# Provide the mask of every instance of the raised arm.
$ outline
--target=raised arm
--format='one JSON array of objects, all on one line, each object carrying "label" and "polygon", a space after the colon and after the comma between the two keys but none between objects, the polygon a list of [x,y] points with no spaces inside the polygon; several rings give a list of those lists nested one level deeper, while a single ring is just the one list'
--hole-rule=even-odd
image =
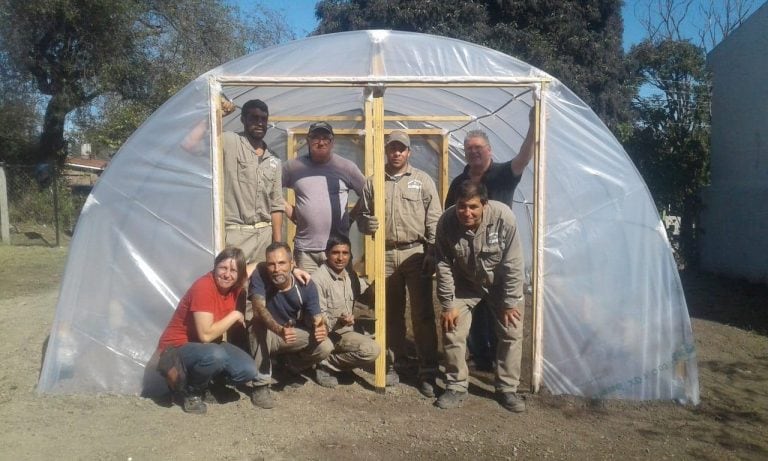
[{"label": "raised arm", "polygon": [[[208,125],[207,120],[201,120],[185,137],[182,141],[181,145],[184,150],[191,153],[197,152],[198,145],[208,131]],[[235,104],[224,97],[220,98],[221,109],[224,116],[228,115],[236,110]]]},{"label": "raised arm", "polygon": [[520,176],[532,158],[534,153],[535,141],[535,105],[531,107],[529,114],[529,127],[525,138],[521,146],[520,151],[517,156],[513,158],[511,165],[512,173],[516,176]]}]

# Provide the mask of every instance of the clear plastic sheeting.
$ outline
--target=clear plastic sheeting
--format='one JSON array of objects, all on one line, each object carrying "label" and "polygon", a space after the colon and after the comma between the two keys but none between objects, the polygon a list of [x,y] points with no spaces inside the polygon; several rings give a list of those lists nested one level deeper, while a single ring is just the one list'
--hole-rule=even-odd
[{"label": "clear plastic sheeting", "polygon": [[[454,178],[463,168],[462,141],[469,129],[487,130],[496,161],[510,160],[518,151],[528,126],[528,114],[536,96],[541,94],[545,113],[542,216],[541,281],[541,383],[552,392],[596,398],[667,399],[698,404],[699,392],[695,348],[686,304],[669,243],[648,190],[624,150],[595,114],[564,85],[530,65],[495,51],[458,40],[419,34],[383,31],[362,31],[314,37],[266,49],[223,65],[194,80],[154,113],[124,144],[90,196],[75,230],[38,390],[47,393],[86,393],[155,394],[165,392],[164,384],[148,362],[180,297],[197,277],[211,268],[214,254],[214,189],[211,138],[208,134],[192,148],[184,142],[196,126],[210,126],[211,82],[222,82],[221,90],[240,107],[249,99],[262,99],[270,106],[270,117],[362,115],[367,85],[334,86],[279,86],[267,83],[302,79],[353,80],[384,89],[385,115],[467,116],[466,121],[386,121],[386,128],[437,129],[449,135],[449,177]],[[511,205],[517,216],[526,253],[526,276],[531,277],[531,251],[533,247],[534,179],[532,162],[527,168]],[[337,136],[337,152],[363,166],[364,121],[333,121],[334,129],[348,129],[359,135]],[[276,121],[267,133],[266,141],[276,154],[285,160],[289,136],[307,128],[308,121]],[[434,138],[415,136],[412,160],[417,167],[438,175],[438,148]],[[386,84],[395,81],[500,81],[499,86],[407,86]],[[223,119],[224,130],[240,130],[239,111]],[[504,86],[515,78],[535,82],[525,86]],[[261,80],[256,84],[233,84],[239,78]]]}]

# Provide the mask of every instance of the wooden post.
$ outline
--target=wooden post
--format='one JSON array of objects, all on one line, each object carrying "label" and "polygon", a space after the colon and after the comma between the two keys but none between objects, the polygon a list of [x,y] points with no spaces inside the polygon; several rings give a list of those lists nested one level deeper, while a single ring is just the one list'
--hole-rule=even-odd
[{"label": "wooden post", "polygon": [[[295,137],[297,133],[291,130],[287,130],[286,133],[287,136],[286,141],[286,161],[289,161],[297,157],[296,144]],[[286,227],[286,242],[290,244],[292,249],[296,231],[296,227],[292,220],[285,219]],[[286,188],[286,202],[292,205],[295,205],[295,191],[291,188]]]},{"label": "wooden post", "polygon": [[386,387],[386,309],[385,274],[385,199],[384,168],[385,164],[384,147],[384,109],[383,90],[377,89],[370,94],[372,98],[372,138],[374,211],[380,225],[373,237],[374,249],[374,269],[373,273],[375,304],[375,336],[382,352],[376,360],[375,369],[375,379],[374,383],[377,391],[384,392]]},{"label": "wooden post", "polygon": [[439,192],[441,199],[441,203],[445,205],[445,201],[449,187],[449,135],[443,133],[442,140],[442,149],[440,154],[439,163],[438,180]]},{"label": "wooden post", "polygon": [[535,113],[534,174],[534,205],[533,248],[532,274],[531,278],[533,285],[532,322],[532,347],[531,388],[534,393],[539,391],[542,379],[542,347],[543,325],[542,311],[543,287],[543,273],[542,268],[544,249],[545,201],[544,197],[545,187],[545,172],[546,161],[544,145],[545,125],[545,99],[547,82],[541,82],[541,92],[538,101],[534,96]]},{"label": "wooden post", "polygon": [[210,111],[209,116],[211,139],[211,162],[212,168],[213,190],[214,258],[225,246],[225,228],[223,198],[224,183],[223,172],[223,147],[221,142],[222,126],[221,93],[221,85],[212,77],[209,81],[209,103]]}]

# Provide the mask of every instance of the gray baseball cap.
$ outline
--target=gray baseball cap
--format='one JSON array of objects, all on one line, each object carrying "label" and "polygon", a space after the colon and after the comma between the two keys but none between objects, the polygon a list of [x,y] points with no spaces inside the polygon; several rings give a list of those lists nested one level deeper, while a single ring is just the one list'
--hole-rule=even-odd
[{"label": "gray baseball cap", "polygon": [[405,146],[405,147],[410,148],[410,140],[409,136],[405,132],[400,130],[396,130],[391,132],[386,139],[385,146],[393,142],[399,142]]}]

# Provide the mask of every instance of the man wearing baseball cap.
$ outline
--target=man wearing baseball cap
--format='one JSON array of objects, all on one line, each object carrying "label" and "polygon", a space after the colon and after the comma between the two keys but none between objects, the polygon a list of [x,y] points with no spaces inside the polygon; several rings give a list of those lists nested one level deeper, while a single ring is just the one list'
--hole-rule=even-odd
[{"label": "man wearing baseball cap", "polygon": [[350,218],[347,210],[349,190],[353,190],[360,196],[365,183],[365,179],[358,167],[351,161],[334,153],[334,135],[332,125],[322,121],[310,125],[307,138],[309,154],[284,163],[282,172],[283,186],[294,189],[296,204],[292,206],[286,203],[285,208],[286,216],[296,224],[296,236],[294,242],[294,257],[296,265],[311,273],[316,270],[325,259],[325,247],[330,236],[336,234],[348,236],[350,223]]},{"label": "man wearing baseball cap", "polygon": [[[387,385],[393,385],[400,381],[394,365],[406,356],[405,340],[406,336],[405,308],[407,291],[409,297],[413,330],[419,361],[418,389],[424,396],[434,397],[434,381],[437,370],[437,339],[435,315],[432,298],[432,275],[434,271],[434,247],[436,226],[442,212],[440,201],[435,184],[428,174],[410,165],[411,142],[407,133],[398,130],[390,133],[386,140],[385,190],[386,196],[385,220],[387,339],[389,361],[387,373]],[[378,222],[373,219],[373,178],[368,178],[363,194],[358,226],[361,232],[372,235],[378,227]]]}]

